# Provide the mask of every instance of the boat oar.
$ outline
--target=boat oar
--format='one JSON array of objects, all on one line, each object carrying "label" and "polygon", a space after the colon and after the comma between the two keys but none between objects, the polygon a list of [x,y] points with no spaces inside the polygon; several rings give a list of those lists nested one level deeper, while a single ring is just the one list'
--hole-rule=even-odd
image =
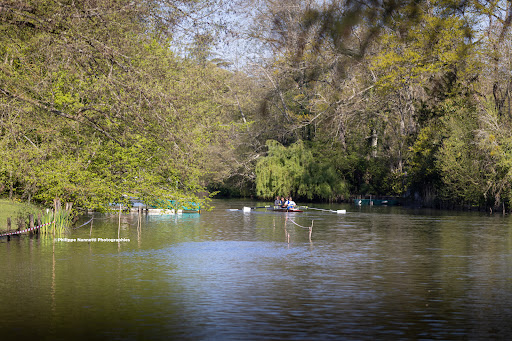
[{"label": "boat oar", "polygon": [[269,208],[273,206],[267,205],[265,206],[249,207],[244,207],[241,209],[226,209],[229,211],[240,211],[249,212],[254,209],[263,208]]},{"label": "boat oar", "polygon": [[305,206],[304,208],[311,210],[325,211],[329,212],[332,210],[328,209],[324,209],[309,207]]},{"label": "boat oar", "polygon": [[329,212],[340,214],[345,214],[346,212],[346,210],[336,210],[324,209],[316,208],[305,206],[301,206],[299,207],[311,210],[316,210],[320,211]]},{"label": "boat oar", "polygon": [[[299,208],[307,209],[311,210],[315,210],[340,214],[346,214],[346,210],[336,210],[324,209],[316,208],[305,206],[296,206]],[[266,206],[250,207],[244,207],[241,209],[228,209],[228,211],[238,211],[249,212],[254,209],[261,208],[269,208],[274,206],[267,205]]]}]

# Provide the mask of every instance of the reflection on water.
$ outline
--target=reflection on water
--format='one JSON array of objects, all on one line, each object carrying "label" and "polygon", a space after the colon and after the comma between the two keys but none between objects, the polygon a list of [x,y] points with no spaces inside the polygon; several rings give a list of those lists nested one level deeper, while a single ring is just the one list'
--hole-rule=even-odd
[{"label": "reflection on water", "polygon": [[[32,239],[25,237],[0,240],[0,290],[3,294],[0,306],[0,322],[5,338],[34,337],[41,339],[95,338],[144,339],[216,339],[220,340],[303,339],[503,339],[512,332],[512,222],[509,217],[480,214],[410,210],[400,208],[339,206],[333,207],[347,209],[346,215],[317,211],[290,215],[261,210],[247,213],[227,209],[258,205],[253,202],[220,201],[212,212],[171,216],[148,216],[122,215],[120,225],[117,217],[95,216],[91,233],[90,226],[71,231],[66,238],[117,238],[117,234],[130,242],[58,242],[48,238]],[[314,222],[310,240],[308,229]]]}]

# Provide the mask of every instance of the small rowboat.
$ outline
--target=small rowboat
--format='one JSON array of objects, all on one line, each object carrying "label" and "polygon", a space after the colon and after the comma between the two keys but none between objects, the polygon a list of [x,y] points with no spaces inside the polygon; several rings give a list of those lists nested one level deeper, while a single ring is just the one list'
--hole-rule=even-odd
[{"label": "small rowboat", "polygon": [[280,212],[291,212],[293,213],[296,212],[298,213],[305,212],[299,208],[301,208],[320,211],[337,213],[338,214],[346,214],[346,210],[342,209],[335,210],[327,209],[316,208],[305,206],[296,206],[295,208],[291,209],[286,207],[278,206],[272,206],[268,205],[270,206],[248,207],[243,207],[243,209],[228,209],[228,211],[243,211],[244,213],[248,213],[252,211],[253,210],[260,208],[264,208],[269,211]]},{"label": "small rowboat", "polygon": [[277,206],[272,206],[266,209],[277,212],[303,212],[303,211],[297,208],[289,208]]}]

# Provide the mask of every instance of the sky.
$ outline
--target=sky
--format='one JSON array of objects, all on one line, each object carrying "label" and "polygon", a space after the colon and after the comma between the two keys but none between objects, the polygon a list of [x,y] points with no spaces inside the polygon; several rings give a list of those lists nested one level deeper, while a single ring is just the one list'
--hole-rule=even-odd
[{"label": "sky", "polygon": [[207,1],[210,6],[200,7],[189,13],[175,31],[174,39],[178,44],[174,45],[174,51],[180,55],[185,56],[193,45],[195,35],[205,34],[211,34],[214,39],[211,51],[210,60],[220,59],[231,64],[228,68],[235,70],[239,70],[251,63],[261,63],[263,59],[271,57],[270,51],[259,41],[249,36],[249,30],[251,23],[251,16],[255,15],[258,10],[257,6],[252,6],[246,5],[253,1],[237,0],[211,0]]}]

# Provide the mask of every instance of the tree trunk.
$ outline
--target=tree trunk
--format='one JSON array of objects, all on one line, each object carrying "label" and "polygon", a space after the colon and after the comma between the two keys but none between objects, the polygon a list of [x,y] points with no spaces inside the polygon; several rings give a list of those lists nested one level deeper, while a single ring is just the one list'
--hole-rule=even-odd
[{"label": "tree trunk", "polygon": [[377,133],[375,129],[372,129],[371,142],[371,150],[372,158],[376,158],[377,156],[378,137]]}]

